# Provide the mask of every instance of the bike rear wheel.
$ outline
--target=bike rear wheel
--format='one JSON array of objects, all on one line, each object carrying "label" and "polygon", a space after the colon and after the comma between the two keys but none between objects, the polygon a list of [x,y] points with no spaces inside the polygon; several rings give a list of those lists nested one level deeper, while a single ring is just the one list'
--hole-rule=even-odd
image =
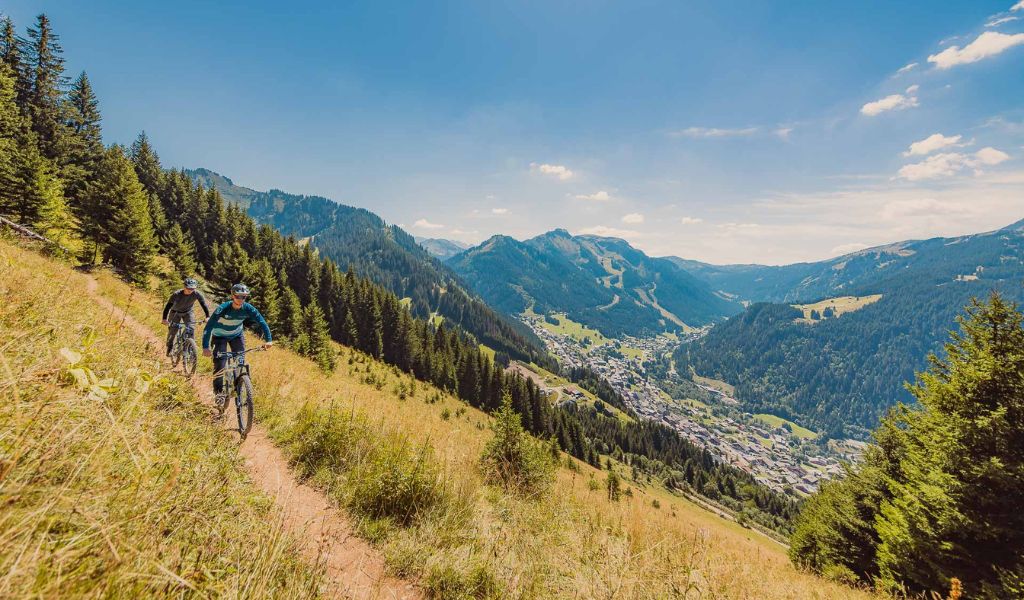
[{"label": "bike rear wheel", "polygon": [[238,430],[241,437],[244,441],[252,426],[254,410],[253,403],[253,389],[249,375],[242,375],[236,382],[236,405],[238,420]]},{"label": "bike rear wheel", "polygon": [[190,377],[196,372],[198,361],[198,352],[197,345],[194,339],[187,339],[182,350],[182,358],[183,370],[186,375]]}]

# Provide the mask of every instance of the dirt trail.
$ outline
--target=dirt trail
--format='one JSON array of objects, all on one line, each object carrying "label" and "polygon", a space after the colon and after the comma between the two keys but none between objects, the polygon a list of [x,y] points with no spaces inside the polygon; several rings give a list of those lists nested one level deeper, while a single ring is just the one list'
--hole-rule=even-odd
[{"label": "dirt trail", "polygon": [[[249,475],[256,485],[273,499],[282,513],[285,528],[299,539],[308,559],[325,565],[329,579],[329,591],[339,597],[359,599],[420,599],[422,595],[417,587],[410,583],[386,575],[383,560],[379,553],[363,540],[355,536],[351,523],[340,510],[333,507],[323,493],[298,481],[280,449],[276,447],[257,423],[239,448]],[[163,358],[164,340],[100,294],[99,285],[93,277],[86,277],[89,293],[98,304],[111,311],[118,328],[127,328],[147,341],[153,352]],[[211,377],[194,376],[191,381],[199,398],[213,408]],[[225,427],[237,438],[237,433],[231,427],[234,419],[230,413],[225,418]]]}]

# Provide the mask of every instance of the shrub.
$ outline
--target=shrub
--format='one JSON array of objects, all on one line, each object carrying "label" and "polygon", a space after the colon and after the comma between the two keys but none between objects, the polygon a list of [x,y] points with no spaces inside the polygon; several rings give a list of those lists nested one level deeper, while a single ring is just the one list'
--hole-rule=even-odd
[{"label": "shrub", "polygon": [[546,490],[553,481],[554,467],[550,452],[538,441],[524,431],[520,417],[512,408],[510,395],[506,394],[491,426],[494,436],[486,445],[481,461],[485,479],[488,483],[501,485],[507,489],[526,494],[540,493]]}]

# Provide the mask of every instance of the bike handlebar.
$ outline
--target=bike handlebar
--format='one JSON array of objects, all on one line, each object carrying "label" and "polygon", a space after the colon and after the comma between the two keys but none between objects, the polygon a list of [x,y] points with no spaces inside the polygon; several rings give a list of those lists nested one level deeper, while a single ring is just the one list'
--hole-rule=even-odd
[{"label": "bike handlebar", "polygon": [[250,352],[254,352],[266,350],[266,347],[256,347],[237,352],[225,351],[215,354],[218,358],[220,357],[231,358],[231,357],[243,355]]}]

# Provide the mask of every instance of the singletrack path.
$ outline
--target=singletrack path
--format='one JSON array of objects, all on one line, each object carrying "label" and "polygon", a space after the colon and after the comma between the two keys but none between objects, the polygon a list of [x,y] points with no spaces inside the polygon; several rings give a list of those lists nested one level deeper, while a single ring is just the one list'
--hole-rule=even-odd
[{"label": "singletrack path", "polygon": [[[351,523],[342,512],[333,506],[322,492],[300,482],[291,470],[283,453],[268,437],[259,424],[254,424],[246,440],[238,447],[249,476],[260,489],[274,500],[286,530],[298,539],[307,558],[325,565],[331,593],[343,598],[382,600],[398,599],[407,600],[419,599],[424,596],[415,585],[386,575],[383,559],[375,549],[355,535]],[[86,276],[88,290],[97,303],[110,311],[114,328],[126,328],[146,341],[151,353],[163,359],[164,340],[101,294],[98,283],[92,276]],[[195,375],[191,382],[199,398],[213,409],[212,378]],[[232,411],[228,410],[224,419],[226,429],[237,438]]]}]

